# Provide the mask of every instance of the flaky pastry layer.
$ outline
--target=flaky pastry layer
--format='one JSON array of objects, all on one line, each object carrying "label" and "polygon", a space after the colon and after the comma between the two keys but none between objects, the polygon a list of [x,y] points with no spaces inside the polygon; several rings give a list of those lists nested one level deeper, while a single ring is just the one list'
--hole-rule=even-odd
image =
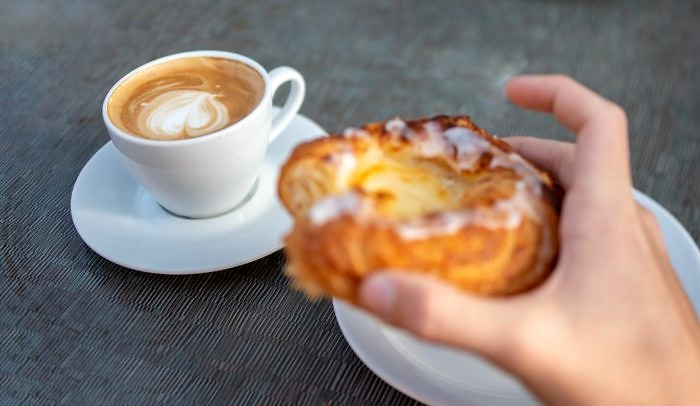
[{"label": "flaky pastry layer", "polygon": [[343,134],[319,138],[298,146],[282,168],[278,186],[279,197],[294,219],[294,227],[286,237],[287,271],[297,287],[313,297],[324,295],[355,301],[359,282],[370,273],[386,268],[431,274],[469,292],[486,295],[507,295],[524,291],[543,281],[553,268],[558,252],[557,230],[560,199],[547,175],[534,167],[513,151],[509,145],[476,126],[469,117],[438,116],[414,121],[392,120],[349,129]]}]

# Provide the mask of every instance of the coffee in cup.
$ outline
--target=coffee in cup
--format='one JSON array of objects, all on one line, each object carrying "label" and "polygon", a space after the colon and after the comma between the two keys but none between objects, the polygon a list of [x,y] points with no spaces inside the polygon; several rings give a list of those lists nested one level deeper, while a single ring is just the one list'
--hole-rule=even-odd
[{"label": "coffee in cup", "polygon": [[157,140],[175,140],[197,137],[209,134],[231,125],[248,115],[258,104],[262,98],[265,84],[261,75],[253,68],[240,61],[218,57],[200,56],[172,60],[160,63],[138,72],[116,88],[109,99],[107,108],[110,120],[123,131],[142,138]]}]

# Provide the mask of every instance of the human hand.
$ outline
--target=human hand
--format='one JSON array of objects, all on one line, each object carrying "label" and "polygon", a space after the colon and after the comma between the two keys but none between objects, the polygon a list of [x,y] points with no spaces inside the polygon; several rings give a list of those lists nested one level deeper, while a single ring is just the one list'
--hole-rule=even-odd
[{"label": "human hand", "polygon": [[555,75],[517,77],[506,84],[509,100],[522,107],[550,113],[576,135],[576,144],[526,137],[515,137],[506,139],[520,154],[551,173],[566,190],[559,229],[561,247],[557,267],[547,281],[533,291],[507,298],[486,298],[469,295],[430,277],[390,271],[372,274],[360,288],[360,304],[387,322],[406,329],[423,338],[475,351],[518,376],[538,396],[547,403],[700,403],[700,327],[698,320],[671,267],[659,228],[653,216],[635,204],[631,182],[626,115],[622,109],[569,78]]}]

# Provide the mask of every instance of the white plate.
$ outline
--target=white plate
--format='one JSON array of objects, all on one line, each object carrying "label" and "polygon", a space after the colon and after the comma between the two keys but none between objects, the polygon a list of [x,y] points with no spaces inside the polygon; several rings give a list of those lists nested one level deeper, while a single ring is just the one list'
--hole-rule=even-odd
[{"label": "white plate", "polygon": [[173,216],[161,208],[137,182],[123,164],[116,149],[110,141],[100,149],[83,168],[74,185],[71,201],[71,213],[75,227],[85,243],[101,256],[124,267],[146,272],[168,274],[188,274],[209,272],[233,267],[253,261],[282,248],[282,237],[291,226],[291,219],[279,202],[276,191],[279,168],[296,144],[327,133],[320,126],[302,115],[298,115],[289,126],[270,146],[254,190],[239,207],[224,215],[206,219],[189,219]]},{"label": "white plate", "polygon": [[[425,403],[439,405],[523,405],[538,404],[536,400],[516,379],[473,354],[438,345],[427,343],[397,329],[384,325],[369,315],[341,301],[334,300],[335,313],[340,327],[348,343],[358,356],[374,373],[401,392]],[[689,234],[672,215],[652,199],[640,192],[636,192],[637,201],[653,212],[660,224],[672,263],[692,302],[696,312],[700,315],[700,252]]]}]

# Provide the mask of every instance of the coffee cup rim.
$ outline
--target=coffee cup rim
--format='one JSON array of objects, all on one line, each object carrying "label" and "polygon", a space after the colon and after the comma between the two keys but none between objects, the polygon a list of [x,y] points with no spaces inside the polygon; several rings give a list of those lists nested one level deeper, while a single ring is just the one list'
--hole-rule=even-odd
[{"label": "coffee cup rim", "polygon": [[[271,97],[269,86],[269,79],[267,71],[256,61],[243,55],[228,51],[210,50],[196,50],[167,55],[150,61],[135,68],[123,76],[110,88],[103,101],[102,110],[103,120],[111,133],[128,142],[143,145],[165,147],[163,148],[202,143],[221,137],[235,128],[244,126],[266,103]],[[109,102],[115,90],[127,80],[144,70],[160,63],[191,57],[218,57],[241,62],[255,69],[262,77],[264,84],[264,91],[263,96],[253,110],[240,120],[209,134],[197,137],[163,141],[144,138],[123,130],[115,125],[109,116],[108,109]]]}]

